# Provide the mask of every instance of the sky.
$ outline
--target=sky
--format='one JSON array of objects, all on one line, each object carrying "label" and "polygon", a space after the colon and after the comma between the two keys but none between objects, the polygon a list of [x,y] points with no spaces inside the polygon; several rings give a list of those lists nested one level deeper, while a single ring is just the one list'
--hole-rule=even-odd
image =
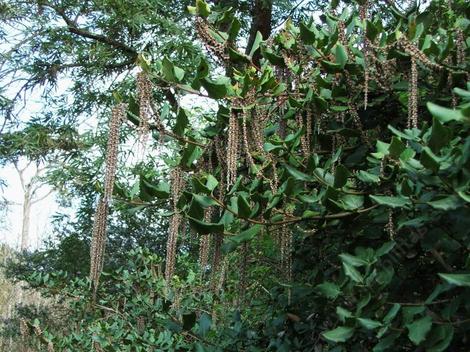
[{"label": "sky", "polygon": [[[6,186],[0,188],[0,198],[7,200],[9,204],[7,214],[0,214],[0,243],[7,244],[15,249],[19,249],[21,231],[22,229],[22,209],[24,194],[21,185],[19,175],[13,164],[10,163],[0,169],[0,179],[6,183]],[[47,185],[38,189],[37,198],[40,198],[50,193],[46,198],[32,206],[31,211],[30,234],[30,249],[34,250],[40,248],[42,240],[46,238],[51,232],[50,217],[58,210],[58,206],[54,199],[54,194]],[[40,111],[44,106],[39,91],[33,91],[28,97],[27,104],[20,113],[19,117],[22,122],[27,122],[28,116],[32,116]],[[24,176],[25,181],[27,184],[35,172],[35,163],[25,169]],[[65,80],[56,90],[54,94],[63,94],[67,88],[68,84]],[[25,160],[20,160],[18,166],[21,170],[27,164]],[[15,87],[10,87],[11,91],[15,91]]]},{"label": "sky", "polygon": [[[0,194],[3,197],[13,204],[10,205],[6,219],[0,219],[3,223],[0,229],[0,242],[7,244],[14,248],[19,249],[21,229],[22,227],[22,206],[24,194],[22,190],[20,180],[17,171],[12,165],[8,165],[0,170],[0,178],[6,181],[7,185]],[[52,229],[50,222],[50,218],[59,208],[54,199],[53,193],[41,201],[33,205],[31,211],[30,234],[30,249],[36,249],[40,248],[42,240],[50,234]],[[38,197],[45,195],[51,190],[50,187],[46,186],[41,188],[38,193]],[[29,180],[34,172],[34,167],[29,167],[25,173],[25,178]]]}]

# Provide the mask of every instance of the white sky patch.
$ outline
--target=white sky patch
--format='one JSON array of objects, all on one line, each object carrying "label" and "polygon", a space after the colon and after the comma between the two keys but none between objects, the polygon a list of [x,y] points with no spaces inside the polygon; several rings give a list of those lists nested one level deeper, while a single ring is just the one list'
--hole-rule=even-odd
[{"label": "white sky patch", "polygon": [[[24,194],[21,185],[18,173],[13,165],[8,165],[0,170],[0,178],[7,181],[7,185],[1,193],[1,196],[5,198],[10,204],[7,219],[0,219],[1,222],[5,221],[7,226],[0,229],[0,242],[7,244],[14,248],[19,248],[22,226],[22,209]],[[39,248],[43,240],[51,233],[52,227],[50,222],[50,218],[59,208],[54,199],[54,194],[49,194],[46,198],[33,205],[31,209],[30,234],[30,248],[35,249]],[[51,186],[45,185],[38,190],[36,198],[40,198],[51,192]],[[25,170],[25,179],[27,183],[30,180],[34,172],[34,167],[31,166]],[[24,167],[26,162],[22,162],[19,167]]]}]

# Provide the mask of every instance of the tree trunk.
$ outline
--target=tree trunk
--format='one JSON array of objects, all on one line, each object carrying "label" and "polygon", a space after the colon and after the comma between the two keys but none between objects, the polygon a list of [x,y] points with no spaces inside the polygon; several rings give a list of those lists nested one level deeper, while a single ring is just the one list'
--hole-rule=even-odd
[{"label": "tree trunk", "polygon": [[27,250],[29,246],[29,237],[30,221],[30,217],[32,201],[31,197],[32,197],[31,191],[32,187],[31,183],[26,185],[25,189],[23,207],[22,225],[21,238],[21,247],[20,247],[22,251]]},{"label": "tree trunk", "polygon": [[[250,52],[255,40],[258,30],[262,35],[263,39],[267,39],[271,35],[272,25],[272,20],[273,0],[255,0],[252,9],[252,21],[250,29],[250,34],[246,51],[247,55]],[[259,50],[253,57],[253,62],[258,65],[261,57]]]}]

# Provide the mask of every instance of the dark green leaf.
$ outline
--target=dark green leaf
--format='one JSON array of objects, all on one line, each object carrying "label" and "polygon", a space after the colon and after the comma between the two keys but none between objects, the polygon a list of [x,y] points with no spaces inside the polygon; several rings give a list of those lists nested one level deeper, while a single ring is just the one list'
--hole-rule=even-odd
[{"label": "dark green leaf", "polygon": [[184,134],[185,129],[187,126],[189,122],[186,112],[184,109],[180,108],[178,111],[176,122],[175,127],[174,125],[173,131],[176,135],[183,136]]},{"label": "dark green leaf", "polygon": [[380,177],[377,175],[361,170],[356,174],[356,175],[358,179],[365,183],[376,183],[380,182]]},{"label": "dark green leaf", "polygon": [[344,263],[350,264],[350,265],[358,267],[368,265],[368,262],[358,257],[345,253],[339,255],[341,259],[343,262]]},{"label": "dark green leaf", "polygon": [[263,39],[262,34],[258,31],[256,34],[256,36],[252,46],[250,52],[248,56],[252,58],[255,52],[258,50]]},{"label": "dark green leaf", "polygon": [[428,144],[429,148],[434,152],[432,153],[438,153],[442,147],[447,145],[450,140],[452,136],[452,133],[450,129],[442,125],[437,118],[433,118],[433,123],[432,127],[431,134]]},{"label": "dark green leaf", "polygon": [[188,217],[190,224],[198,233],[203,235],[213,233],[223,233],[224,229],[224,225],[219,223],[208,223],[201,220],[196,219],[192,217],[188,216]]},{"label": "dark green leaf", "polygon": [[334,187],[337,188],[341,188],[346,185],[348,177],[350,176],[350,172],[347,170],[348,169],[341,164],[336,167],[336,169],[334,183]]},{"label": "dark green leaf", "polygon": [[425,339],[427,334],[430,330],[432,326],[432,319],[429,315],[417,320],[412,323],[406,325],[408,331],[408,337],[415,345],[419,345]]},{"label": "dark green leaf", "polygon": [[205,337],[207,333],[210,329],[212,324],[212,320],[211,316],[204,312],[203,312],[200,317],[198,321],[199,329],[199,335],[203,337]]},{"label": "dark green leaf", "polygon": [[436,173],[439,171],[440,165],[440,161],[438,157],[427,147],[424,147],[420,159],[421,164],[426,168]]},{"label": "dark green leaf", "polygon": [[250,216],[251,212],[251,208],[248,202],[248,201],[244,195],[240,195],[239,194],[237,204],[238,202],[238,213],[241,217],[246,218],[247,218]]},{"label": "dark green leaf", "polygon": [[328,298],[335,300],[341,292],[340,288],[336,284],[329,282],[323,282],[323,283],[316,286],[316,288],[319,292],[319,293]]},{"label": "dark green leaf", "polygon": [[460,198],[454,195],[450,195],[452,196],[445,197],[440,199],[427,202],[427,204],[436,209],[447,211],[450,210],[454,210],[462,206],[464,204],[463,203]]},{"label": "dark green leaf", "polygon": [[302,181],[313,181],[313,177],[306,174],[302,172],[287,164],[285,164],[285,167],[288,173],[297,180]]},{"label": "dark green leaf", "polygon": [[196,322],[196,314],[193,312],[186,314],[183,315],[183,329],[187,331],[191,330],[194,326]]},{"label": "dark green leaf", "polygon": [[401,142],[401,140],[396,137],[392,137],[392,139],[391,143],[389,147],[389,153],[392,158],[397,159],[399,158],[401,153],[406,149],[405,145]]},{"label": "dark green leaf", "polygon": [[382,246],[376,250],[376,256],[379,257],[383,256],[383,255],[387,254],[395,247],[396,243],[395,241],[389,241],[385,243]]},{"label": "dark green leaf", "polygon": [[361,274],[351,265],[348,263],[343,261],[343,267],[346,275],[354,281],[354,282],[361,283],[363,282],[363,278]]},{"label": "dark green leaf", "polygon": [[393,208],[402,208],[411,205],[410,199],[402,197],[382,196],[376,195],[377,196],[371,195],[370,198],[377,203],[381,205],[384,205]]},{"label": "dark green leaf", "polygon": [[302,22],[300,24],[300,36],[302,41],[306,44],[313,44],[315,41],[315,33]]},{"label": "dark green leaf", "polygon": [[452,274],[438,273],[438,274],[442,279],[451,284],[458,286],[466,287],[470,287],[470,274]]},{"label": "dark green leaf", "polygon": [[366,318],[356,318],[360,325],[369,330],[372,330],[382,326],[382,323],[378,321]]},{"label": "dark green leaf", "polygon": [[348,57],[347,52],[344,46],[343,45],[338,43],[337,45],[336,43],[335,55],[335,59],[337,64],[339,64],[341,68],[344,68],[348,60]]},{"label": "dark green leaf", "polygon": [[205,18],[208,17],[211,12],[210,7],[204,0],[196,0],[196,6],[197,12],[200,16]]},{"label": "dark green leaf", "polygon": [[395,318],[399,311],[401,307],[401,305],[395,302],[386,315],[383,319],[384,324],[390,324],[394,318]]},{"label": "dark green leaf", "polygon": [[353,335],[354,331],[354,329],[350,327],[342,326],[341,327],[337,327],[336,329],[325,332],[322,333],[322,336],[327,340],[334,342],[344,342],[348,340]]},{"label": "dark green leaf", "polygon": [[237,235],[229,237],[229,240],[238,244],[252,240],[259,232],[261,230],[262,226],[258,224],[257,224],[253,226],[252,226],[248,229],[244,231]]},{"label": "dark green leaf", "polygon": [[440,122],[445,123],[449,122],[449,121],[468,122],[470,121],[470,119],[463,114],[461,110],[445,108],[435,104],[428,102],[427,105],[428,109],[434,117],[438,119]]},{"label": "dark green leaf", "polygon": [[229,58],[232,62],[241,64],[242,63],[248,63],[250,62],[250,58],[245,55],[237,50],[231,49],[233,48],[228,48],[229,56]]},{"label": "dark green leaf", "polygon": [[217,206],[218,204],[215,200],[207,196],[197,194],[193,194],[193,199],[198,203],[204,208],[206,208],[212,206]]},{"label": "dark green leaf", "polygon": [[205,78],[201,80],[202,85],[207,92],[210,97],[214,99],[220,99],[224,98],[227,94],[227,87],[225,83],[216,82],[208,79],[209,78]]}]

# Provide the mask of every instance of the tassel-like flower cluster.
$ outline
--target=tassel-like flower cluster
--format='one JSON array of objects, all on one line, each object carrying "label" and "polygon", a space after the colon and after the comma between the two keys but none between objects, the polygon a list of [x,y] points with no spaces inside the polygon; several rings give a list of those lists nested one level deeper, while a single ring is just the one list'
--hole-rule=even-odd
[{"label": "tassel-like flower cluster", "polygon": [[176,258],[177,244],[178,236],[182,218],[177,208],[177,204],[182,192],[184,185],[184,179],[180,167],[175,167],[171,172],[170,177],[171,181],[173,210],[174,214],[172,216],[169,227],[169,233],[167,241],[166,256],[165,277],[168,283],[174,274]]},{"label": "tassel-like flower cluster", "polygon": [[411,70],[409,86],[408,109],[408,115],[407,128],[418,128],[418,75],[416,59],[413,56],[411,59]]},{"label": "tassel-like flower cluster", "polygon": [[228,61],[229,57],[226,53],[225,46],[217,41],[213,37],[210,33],[208,25],[203,19],[198,17],[196,20],[196,29],[200,38],[208,50],[217,56],[220,60],[224,61]]},{"label": "tassel-like flower cluster", "polygon": [[94,294],[96,294],[100,276],[103,267],[106,238],[106,232],[109,201],[111,200],[113,191],[118,157],[119,135],[119,130],[121,125],[125,118],[127,105],[122,103],[113,108],[110,122],[106,155],[106,165],[104,189],[103,195],[100,199],[95,214],[90,255],[91,259],[90,272],[90,278],[93,284]]},{"label": "tassel-like flower cluster", "polygon": [[443,66],[432,61],[417,47],[412,43],[404,36],[401,36],[398,42],[398,46],[400,47],[415,60],[419,61],[424,65],[432,69],[438,70],[442,70]]},{"label": "tassel-like flower cluster", "polygon": [[226,156],[227,170],[227,184],[226,186],[228,190],[235,182],[237,177],[237,169],[239,150],[239,140],[240,142],[239,134],[239,130],[238,117],[237,113],[232,110],[229,120],[228,135],[228,139]]}]

